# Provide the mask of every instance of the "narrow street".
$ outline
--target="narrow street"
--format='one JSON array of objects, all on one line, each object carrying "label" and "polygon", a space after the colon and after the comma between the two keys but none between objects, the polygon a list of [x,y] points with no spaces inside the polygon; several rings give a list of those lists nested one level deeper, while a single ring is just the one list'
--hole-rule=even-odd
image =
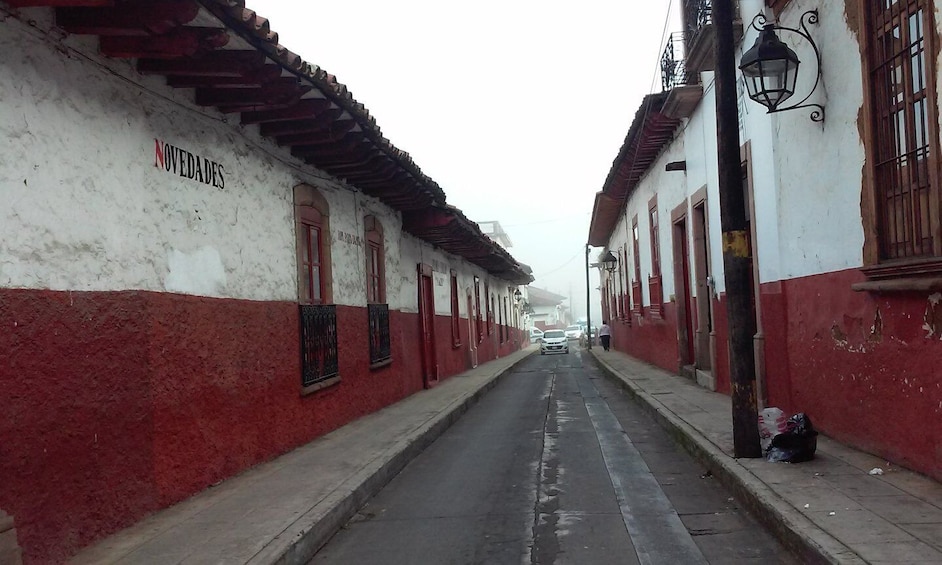
[{"label": "narrow street", "polygon": [[620,390],[574,349],[569,355],[532,356],[518,366],[438,440],[413,461],[316,555],[311,563],[456,564],[479,563],[561,563],[584,564],[629,563],[673,564],[718,563],[790,564],[797,562],[757,524],[709,474],[685,453]]}]

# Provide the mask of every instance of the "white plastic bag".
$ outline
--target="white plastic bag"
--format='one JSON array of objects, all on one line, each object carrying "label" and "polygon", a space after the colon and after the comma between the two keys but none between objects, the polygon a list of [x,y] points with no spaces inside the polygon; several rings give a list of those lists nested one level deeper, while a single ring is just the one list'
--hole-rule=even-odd
[{"label": "white plastic bag", "polygon": [[759,413],[758,424],[760,436],[760,442],[763,452],[767,452],[773,437],[778,434],[783,433],[786,429],[787,418],[782,410],[774,407],[764,409]]}]

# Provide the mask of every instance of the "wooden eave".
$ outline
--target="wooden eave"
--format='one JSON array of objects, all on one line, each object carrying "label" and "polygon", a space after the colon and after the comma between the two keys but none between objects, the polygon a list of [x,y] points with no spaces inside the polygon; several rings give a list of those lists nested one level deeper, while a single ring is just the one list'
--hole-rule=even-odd
[{"label": "wooden eave", "polygon": [[447,210],[461,220],[449,229],[415,228],[414,235],[512,280],[533,280],[524,268],[455,209],[446,205],[444,191],[417,166],[408,154],[395,147],[384,137],[374,118],[335,77],[280,45],[267,20],[246,8],[244,0],[5,0],[13,9],[54,9],[56,25],[70,34],[97,36],[102,56],[134,60],[139,74],[164,77],[169,88],[192,89],[195,104],[230,114],[239,114],[241,125],[258,125],[260,134],[269,138],[305,162],[346,181],[413,219],[427,209]]},{"label": "wooden eave", "polygon": [[469,220],[456,207],[435,205],[421,210],[403,214],[403,229],[419,238],[432,243],[446,251],[460,256],[492,273],[497,274],[516,284],[527,284],[534,279],[527,268],[515,261],[508,252],[483,234],[477,224]]},{"label": "wooden eave", "polygon": [[637,111],[631,127],[603,185],[602,191],[597,194],[590,225],[588,243],[594,246],[605,246],[621,212],[635,188],[668,143],[673,139],[675,131],[680,124],[680,119],[666,115],[663,111],[669,92],[647,95]]}]

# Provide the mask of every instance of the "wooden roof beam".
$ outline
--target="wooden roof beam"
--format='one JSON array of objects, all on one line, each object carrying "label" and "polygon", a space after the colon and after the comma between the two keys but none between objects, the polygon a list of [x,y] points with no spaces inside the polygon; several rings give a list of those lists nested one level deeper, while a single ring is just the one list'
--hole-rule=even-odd
[{"label": "wooden roof beam", "polygon": [[350,132],[358,123],[350,118],[344,120],[338,120],[327,123],[322,129],[313,129],[308,131],[277,136],[275,141],[280,145],[294,145],[319,146],[329,145],[342,142],[350,136],[356,136],[359,140],[364,138],[363,132]]},{"label": "wooden roof beam", "polygon": [[[313,118],[331,107],[331,103],[328,99],[312,98],[302,100],[288,108],[275,110],[263,110],[242,113],[241,122],[243,125],[300,120],[304,118]],[[263,128],[262,135],[268,136],[273,134]]]},{"label": "wooden roof beam", "polygon": [[199,52],[209,51],[220,48],[227,44],[230,38],[226,30],[215,28],[183,27],[164,35],[148,36],[102,36],[99,43],[102,54],[115,58],[135,58],[168,59],[194,55]]},{"label": "wooden roof beam", "polygon": [[[132,35],[164,34],[194,20],[199,13],[199,4],[193,0],[165,0],[160,2],[146,1],[137,1],[91,5],[103,7],[61,7],[56,10],[56,24],[72,34],[119,35]],[[58,5],[62,6],[87,6],[87,4],[73,3]],[[50,6],[52,2],[44,2],[43,5]]]},{"label": "wooden roof beam", "polygon": [[196,57],[182,58],[170,60],[158,59],[140,59],[137,65],[138,71],[146,75],[209,76],[234,77],[242,77],[259,71],[265,63],[266,57],[264,53],[252,50],[218,50]]},{"label": "wooden roof beam", "polygon": [[295,77],[281,77],[282,70],[280,66],[272,64],[266,64],[258,69],[241,76],[226,77],[185,75],[180,76],[172,75],[167,75],[167,85],[176,88],[190,88],[224,86],[257,86],[280,81],[284,78],[296,83]]},{"label": "wooden roof beam", "polygon": [[289,105],[295,103],[306,93],[311,90],[312,86],[302,86],[290,79],[282,84],[275,83],[256,88],[233,87],[213,88],[200,88],[196,90],[195,101],[198,106],[227,106],[231,107],[240,106]]}]

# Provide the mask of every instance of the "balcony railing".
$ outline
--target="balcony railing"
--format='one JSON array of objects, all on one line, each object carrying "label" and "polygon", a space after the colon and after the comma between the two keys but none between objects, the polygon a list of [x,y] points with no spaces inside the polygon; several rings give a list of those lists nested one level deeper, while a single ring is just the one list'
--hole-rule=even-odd
[{"label": "balcony railing", "polygon": [[375,365],[389,361],[391,358],[391,350],[389,324],[389,310],[387,304],[368,304],[370,356],[370,364]]},{"label": "balcony railing", "polygon": [[668,91],[674,89],[675,87],[688,85],[688,79],[693,78],[696,82],[697,74],[688,75],[685,62],[685,46],[683,33],[672,33],[662,54],[660,62],[663,91]]},{"label": "balcony railing", "polygon": [[336,305],[301,305],[300,307],[300,334],[302,365],[302,386],[306,387],[330,379],[338,374],[337,333]]},{"label": "balcony railing", "polygon": [[686,36],[692,42],[701,31],[712,23],[712,0],[685,0],[684,5],[686,29]]}]

